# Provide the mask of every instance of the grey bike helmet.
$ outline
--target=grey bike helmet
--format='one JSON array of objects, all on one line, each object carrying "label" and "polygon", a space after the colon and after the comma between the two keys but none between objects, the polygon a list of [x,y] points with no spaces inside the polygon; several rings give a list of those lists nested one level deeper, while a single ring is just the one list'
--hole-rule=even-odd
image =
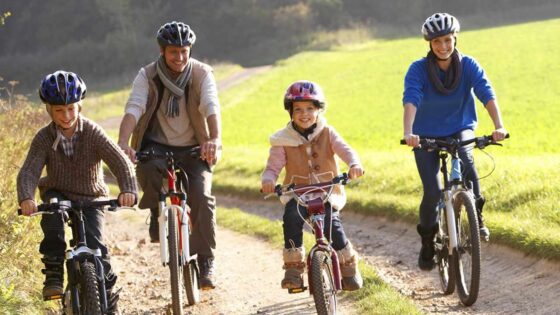
[{"label": "grey bike helmet", "polygon": [[458,20],[453,16],[447,13],[436,13],[426,19],[422,26],[422,33],[425,40],[429,41],[437,37],[460,31],[460,25]]},{"label": "grey bike helmet", "polygon": [[196,36],[193,30],[187,24],[180,22],[172,21],[174,22],[167,23],[160,27],[157,33],[157,38],[158,42],[161,47],[165,47],[169,45],[177,46],[181,47],[186,46],[192,46],[196,40]]}]

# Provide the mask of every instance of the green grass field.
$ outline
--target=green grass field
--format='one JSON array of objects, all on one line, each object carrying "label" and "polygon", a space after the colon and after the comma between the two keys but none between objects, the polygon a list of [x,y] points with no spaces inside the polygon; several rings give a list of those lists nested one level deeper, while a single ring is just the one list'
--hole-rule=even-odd
[{"label": "green grass field", "polygon": [[[268,136],[285,125],[289,119],[288,114],[283,110],[282,99],[286,87],[295,80],[306,79],[318,82],[325,90],[328,104],[327,119],[360,154],[367,172],[365,177],[349,189],[349,209],[416,222],[418,205],[421,197],[421,189],[412,154],[409,149],[398,144],[402,134],[402,103],[403,79],[410,63],[426,54],[429,45],[419,36],[415,38],[387,41],[377,41],[325,51],[309,51],[279,62],[273,70],[222,93],[224,158],[217,169],[215,187],[223,191],[235,191],[258,196],[260,177],[268,152]],[[560,130],[560,107],[556,106],[560,95],[559,64],[554,56],[560,55],[560,42],[557,35],[560,30],[560,19],[541,22],[460,33],[457,46],[463,54],[474,56],[485,69],[496,91],[506,126],[511,135],[502,148],[492,147],[485,150],[493,156],[496,168],[492,175],[481,182],[484,193],[488,200],[485,213],[486,221],[492,233],[492,240],[544,257],[560,259],[560,238],[559,187],[556,179],[560,177],[557,167],[560,156],[560,148],[554,138]],[[478,104],[479,135],[492,132],[492,124],[483,106]],[[476,155],[480,176],[486,175],[492,168],[492,160],[478,151]]]}]

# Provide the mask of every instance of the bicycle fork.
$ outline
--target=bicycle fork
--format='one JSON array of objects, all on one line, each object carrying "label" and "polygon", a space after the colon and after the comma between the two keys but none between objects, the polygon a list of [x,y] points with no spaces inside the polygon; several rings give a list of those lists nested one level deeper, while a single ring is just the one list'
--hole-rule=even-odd
[{"label": "bicycle fork", "polygon": [[180,242],[181,247],[179,250],[181,254],[180,266],[186,265],[187,257],[190,257],[189,231],[189,224],[188,215],[186,209],[186,203],[183,199],[181,202],[181,206],[173,205],[166,206],[164,202],[160,201],[159,205],[160,213],[158,217],[159,229],[160,251],[160,255],[161,261],[164,266],[169,263],[168,238],[167,240],[168,232],[168,219],[171,214],[177,217]]}]

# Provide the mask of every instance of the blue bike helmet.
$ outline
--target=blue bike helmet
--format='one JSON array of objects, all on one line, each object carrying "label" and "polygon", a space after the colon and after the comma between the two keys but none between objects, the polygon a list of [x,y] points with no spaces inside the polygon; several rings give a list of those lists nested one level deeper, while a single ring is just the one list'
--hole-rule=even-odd
[{"label": "blue bike helmet", "polygon": [[169,45],[177,46],[181,47],[186,46],[191,46],[195,43],[196,39],[196,35],[188,25],[184,23],[180,22],[172,21],[174,22],[167,23],[160,27],[157,33],[157,38],[158,42],[161,47],[165,47]]},{"label": "blue bike helmet", "polygon": [[75,73],[60,70],[46,76],[41,83],[39,90],[40,99],[45,103],[52,105],[67,105],[76,103],[85,98],[86,92],[86,86],[83,80]]}]

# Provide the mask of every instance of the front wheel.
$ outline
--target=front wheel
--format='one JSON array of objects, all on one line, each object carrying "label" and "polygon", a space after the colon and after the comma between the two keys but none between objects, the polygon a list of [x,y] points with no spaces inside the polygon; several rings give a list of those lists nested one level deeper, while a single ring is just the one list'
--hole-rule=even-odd
[{"label": "front wheel", "polygon": [[200,300],[199,274],[196,262],[195,260],[192,260],[186,264],[183,268],[183,276],[187,299],[189,305],[193,305],[199,302]]},{"label": "front wheel", "polygon": [[455,277],[455,270],[453,256],[449,254],[449,231],[447,221],[447,215],[445,207],[439,209],[439,229],[436,235],[436,241],[435,241],[437,265],[440,278],[440,283],[444,294],[448,295],[453,293],[455,289],[456,278]]},{"label": "front wheel", "polygon": [[96,315],[102,315],[100,300],[99,289],[95,266],[92,262],[85,261],[80,264],[80,272],[81,276],[80,283],[80,290],[79,295],[81,310],[81,314]]},{"label": "front wheel", "polygon": [[174,315],[183,315],[183,299],[180,280],[182,276],[179,264],[180,257],[179,250],[179,238],[176,211],[170,211],[168,217],[168,238],[169,260],[170,277],[172,296],[172,309]]},{"label": "front wheel", "polygon": [[467,191],[461,191],[455,197],[453,205],[456,214],[458,245],[456,260],[456,273],[458,294],[461,301],[464,305],[469,306],[476,302],[478,295],[480,281],[481,261],[481,246],[477,216],[472,196]]},{"label": "front wheel", "polygon": [[313,296],[317,312],[320,315],[327,315],[336,314],[337,303],[336,296],[336,289],[334,281],[331,258],[325,251],[314,251],[311,262],[311,278],[313,289]]}]

